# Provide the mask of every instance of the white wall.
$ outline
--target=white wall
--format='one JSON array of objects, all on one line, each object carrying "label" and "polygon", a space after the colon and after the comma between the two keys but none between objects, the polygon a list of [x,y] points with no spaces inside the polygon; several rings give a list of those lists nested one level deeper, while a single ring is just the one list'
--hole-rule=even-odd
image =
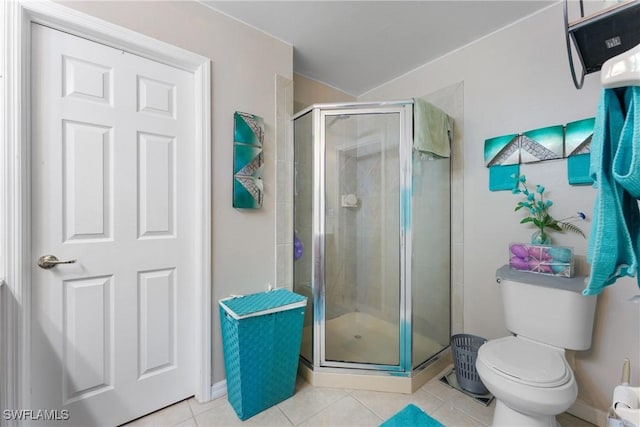
[{"label": "white wall", "polygon": [[[533,230],[518,223],[522,216],[513,211],[518,198],[509,192],[489,192],[488,187],[488,170],[483,163],[483,145],[486,138],[559,124],[594,116],[600,92],[599,73],[587,76],[584,88],[580,91],[574,88],[567,63],[561,4],[557,4],[541,12],[421,67],[362,96],[359,100],[386,100],[422,96],[460,81],[464,82],[464,247],[464,332],[495,338],[506,334],[501,308],[501,300],[495,280],[495,270],[507,262],[509,241],[528,241]],[[611,403],[613,387],[619,382],[623,357],[631,358],[634,385],[640,383],[640,307],[627,301],[631,296],[640,292],[634,279],[624,279],[607,288],[599,297],[592,347],[589,351],[576,353],[575,359],[580,401],[604,412]],[[522,166],[521,170],[531,182],[545,184],[554,203],[551,213],[560,218],[573,214],[577,210],[591,212],[596,192],[593,188],[568,186],[566,175],[566,159]],[[582,256],[586,254],[587,241],[578,236],[555,233],[555,243],[574,247],[575,253]],[[584,224],[585,231],[589,231],[590,224]]]},{"label": "white wall", "polygon": [[[276,237],[275,226],[276,149],[275,144],[276,108],[276,75],[292,80],[292,47],[276,39],[195,2],[189,1],[153,2],[93,2],[72,1],[64,3],[70,7],[202,55],[212,59],[212,84],[213,232],[213,381],[217,382],[225,378],[220,336],[217,301],[231,294],[242,294],[266,290],[266,283],[276,283],[275,258]],[[264,206],[258,210],[235,210],[232,206],[233,116],[234,111],[250,112],[264,118],[266,128],[264,145],[265,163],[263,178],[265,185]]]},{"label": "white wall", "polygon": [[294,111],[298,112],[313,104],[320,103],[352,102],[356,100],[354,97],[339,90],[298,74],[294,74]]}]

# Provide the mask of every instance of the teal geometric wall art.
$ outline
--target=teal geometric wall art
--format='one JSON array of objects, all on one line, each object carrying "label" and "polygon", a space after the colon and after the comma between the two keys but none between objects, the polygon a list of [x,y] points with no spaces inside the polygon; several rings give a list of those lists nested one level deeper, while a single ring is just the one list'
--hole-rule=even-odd
[{"label": "teal geometric wall art", "polygon": [[523,133],[520,143],[520,159],[521,163],[528,163],[563,158],[563,125],[557,125],[533,130]]},{"label": "teal geometric wall art", "polygon": [[595,124],[595,118],[590,118],[568,123],[567,122],[565,134],[565,157],[568,157],[572,155],[590,153],[590,146]]},{"label": "teal geometric wall art", "polygon": [[506,190],[511,191],[515,187],[516,183],[514,176],[518,176],[520,168],[518,163],[514,165],[495,165],[489,167],[489,187],[490,191],[502,191]]},{"label": "teal geometric wall art", "polygon": [[565,132],[565,155],[567,158],[567,177],[570,185],[592,185],[594,182],[589,173],[590,163],[590,147],[594,129],[595,122],[595,118],[590,118],[573,122],[567,124]]},{"label": "teal geometric wall art", "polygon": [[520,163],[520,136],[517,134],[511,134],[485,140],[484,147],[484,160],[487,167],[498,165],[511,165]]},{"label": "teal geometric wall art", "polygon": [[234,175],[233,190],[233,207],[236,208],[257,209],[261,207],[263,202],[263,195],[264,191],[262,179],[253,177],[242,176]]},{"label": "teal geometric wall art", "polygon": [[239,112],[234,112],[234,142],[244,144],[262,146],[264,133],[264,122],[261,117],[247,113]]},{"label": "teal geometric wall art", "polygon": [[233,208],[241,208],[256,209],[262,207],[264,192],[262,177],[264,162],[263,144],[264,136],[264,122],[261,117],[247,113],[234,112],[234,149],[233,172]]},{"label": "teal geometric wall art", "polygon": [[594,182],[590,175],[590,153],[585,153],[583,154],[578,154],[572,155],[567,158],[567,173],[568,183],[571,185],[592,185]]},{"label": "teal geometric wall art", "polygon": [[491,191],[504,190],[510,189],[508,182],[507,166],[513,166],[524,163],[530,163],[563,158],[567,158],[568,182],[572,185],[588,185],[594,183],[589,175],[590,147],[595,121],[594,117],[564,124],[541,128],[525,132],[521,134],[512,134],[486,139],[484,143],[484,163],[489,169],[489,186]]},{"label": "teal geometric wall art", "polygon": [[234,144],[234,167],[233,171],[234,175],[250,176],[255,177],[261,177],[264,163],[264,157],[262,147],[238,144]]}]

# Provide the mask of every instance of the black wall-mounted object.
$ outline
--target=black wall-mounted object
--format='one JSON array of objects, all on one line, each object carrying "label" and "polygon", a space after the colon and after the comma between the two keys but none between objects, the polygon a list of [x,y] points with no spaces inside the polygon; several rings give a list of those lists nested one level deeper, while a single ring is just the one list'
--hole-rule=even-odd
[{"label": "black wall-mounted object", "polygon": [[[627,1],[582,18],[572,23],[568,23],[567,0],[565,0],[565,21],[567,48],[572,77],[577,90],[581,88],[586,74],[599,71],[605,61],[626,51],[640,44],[640,0]],[[582,75],[580,81],[577,80],[570,47],[570,38],[573,42],[582,66]],[[582,11],[582,0],[580,2]]]}]

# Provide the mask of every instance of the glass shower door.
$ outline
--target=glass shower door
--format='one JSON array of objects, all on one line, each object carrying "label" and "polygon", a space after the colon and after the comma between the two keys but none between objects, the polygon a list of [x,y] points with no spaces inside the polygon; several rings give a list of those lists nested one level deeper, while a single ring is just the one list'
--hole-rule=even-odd
[{"label": "glass shower door", "polygon": [[377,109],[352,111],[348,110],[334,110],[322,113],[320,122],[321,136],[325,147],[319,153],[323,158],[324,206],[319,207],[324,214],[323,222],[324,283],[324,309],[325,321],[320,333],[323,343],[322,362],[324,366],[383,365],[399,366],[401,362],[401,266],[400,205],[401,173],[400,162],[401,112],[397,109]]},{"label": "glass shower door", "polygon": [[294,121],[294,215],[293,291],[308,298],[307,308],[305,312],[300,355],[309,362],[313,362],[314,345],[314,329],[313,314],[315,306],[313,287],[313,230],[313,208],[314,188],[313,175],[314,155],[312,119],[312,113],[310,112]]}]

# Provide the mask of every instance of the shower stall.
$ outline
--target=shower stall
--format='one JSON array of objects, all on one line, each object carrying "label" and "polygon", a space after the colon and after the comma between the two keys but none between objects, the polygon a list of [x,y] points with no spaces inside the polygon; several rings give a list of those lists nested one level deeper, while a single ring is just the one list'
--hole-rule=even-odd
[{"label": "shower stall", "polygon": [[[323,374],[331,376],[330,384],[336,384],[341,375],[348,374],[350,387],[409,392],[420,386],[412,381],[430,366],[442,369],[451,336],[451,282],[450,159],[429,157],[413,149],[413,101],[373,103],[317,104],[294,115],[294,244],[293,283],[294,291],[308,297],[300,355],[304,374],[315,384],[322,385]],[[386,376],[392,385],[380,385]],[[364,379],[362,385],[353,384],[360,378]],[[375,380],[368,387],[367,378]]]}]

